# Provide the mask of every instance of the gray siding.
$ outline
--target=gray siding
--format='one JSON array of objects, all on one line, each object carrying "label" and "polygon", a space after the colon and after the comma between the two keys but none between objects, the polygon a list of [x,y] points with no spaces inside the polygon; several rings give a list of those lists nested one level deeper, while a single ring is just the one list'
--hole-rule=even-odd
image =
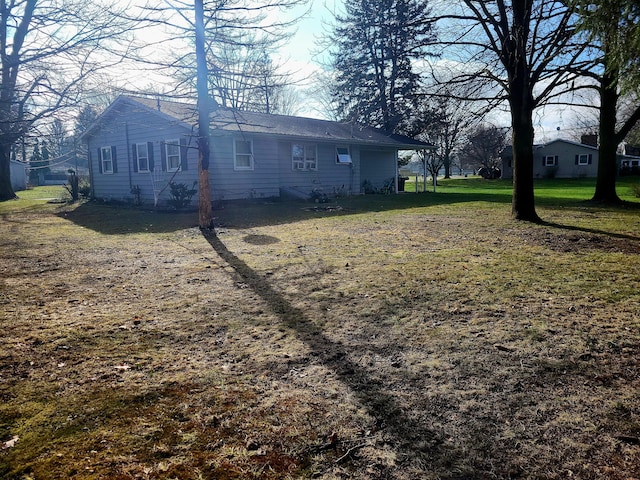
[{"label": "gray siding", "polygon": [[[213,135],[211,139],[211,164],[210,171],[212,198],[218,200],[272,197],[279,195],[278,148],[276,139],[257,136],[228,135]],[[236,139],[253,141],[253,170],[234,170],[234,143]]]},{"label": "gray siding", "polygon": [[[133,202],[135,197],[131,192],[133,186],[139,186],[143,203],[154,203],[154,188],[160,192],[160,203],[165,203],[170,198],[168,182],[183,183],[190,187],[197,178],[197,152],[195,141],[189,130],[179,124],[168,121],[159,116],[142,111],[127,108],[122,111],[114,111],[110,113],[111,117],[106,119],[103,126],[88,140],[89,158],[91,165],[93,196],[100,199]],[[176,172],[162,171],[163,154],[161,150],[165,141],[181,138],[187,142],[187,148],[182,150],[187,153],[187,169]],[[154,165],[154,172],[134,172],[132,145],[137,143],[149,143]],[[116,158],[115,162],[116,168],[113,173],[101,172],[99,151],[100,147],[115,147]]]},{"label": "gray siding", "polygon": [[363,182],[368,181],[377,189],[381,188],[389,178],[395,178],[397,166],[396,165],[396,154],[395,150],[376,149],[378,150],[363,150],[361,154],[361,171],[360,175]]},{"label": "gray siding", "polygon": [[[328,195],[341,194],[347,195],[359,193],[359,164],[360,152],[357,146],[340,144],[340,146],[348,146],[353,164],[338,164],[336,160],[336,144],[330,143],[323,143],[288,141],[279,141],[278,146],[280,165],[280,182],[282,187],[295,189],[309,194],[312,190],[318,190]],[[302,143],[317,146],[317,170],[298,170],[293,168],[292,149],[293,143]]]},{"label": "gray siding", "polygon": [[[563,178],[572,178],[593,177],[597,177],[598,154],[598,150],[589,146],[560,141],[555,141],[540,147],[534,151],[534,178],[546,178],[550,177]],[[557,156],[557,166],[551,167],[543,165],[545,156]],[[586,155],[591,157],[587,165],[576,165],[576,156],[579,155]]]}]

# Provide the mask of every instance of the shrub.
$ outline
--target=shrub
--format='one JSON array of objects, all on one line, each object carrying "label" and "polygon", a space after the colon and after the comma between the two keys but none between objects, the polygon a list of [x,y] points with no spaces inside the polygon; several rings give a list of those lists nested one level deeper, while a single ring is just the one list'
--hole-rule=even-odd
[{"label": "shrub", "polygon": [[197,189],[194,188],[197,182],[194,181],[192,186],[190,189],[185,183],[179,183],[171,182],[169,183],[171,199],[167,202],[172,206],[177,209],[181,209],[187,207],[190,203],[193,196],[197,193]]},{"label": "shrub", "polygon": [[636,198],[640,198],[640,184],[636,183],[637,184],[633,184],[631,188],[633,193]]}]

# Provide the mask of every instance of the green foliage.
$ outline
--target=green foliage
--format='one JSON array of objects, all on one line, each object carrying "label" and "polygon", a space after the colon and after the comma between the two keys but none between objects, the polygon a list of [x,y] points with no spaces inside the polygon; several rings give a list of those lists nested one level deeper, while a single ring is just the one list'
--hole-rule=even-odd
[{"label": "green foliage", "polygon": [[171,199],[167,202],[176,209],[181,209],[187,207],[190,203],[193,196],[197,193],[197,189],[193,188],[197,185],[195,181],[190,189],[186,184],[182,183],[170,182],[169,185]]},{"label": "green foliage", "polygon": [[428,56],[428,47],[434,40],[430,12],[423,3],[413,0],[365,0],[361,2],[345,2],[345,15],[337,15],[330,40],[332,51],[332,61],[336,74],[332,89],[332,96],[337,106],[338,114],[342,119],[379,127],[390,132],[401,133],[405,130],[410,114],[416,105],[419,86],[418,75],[413,72],[411,60]]}]

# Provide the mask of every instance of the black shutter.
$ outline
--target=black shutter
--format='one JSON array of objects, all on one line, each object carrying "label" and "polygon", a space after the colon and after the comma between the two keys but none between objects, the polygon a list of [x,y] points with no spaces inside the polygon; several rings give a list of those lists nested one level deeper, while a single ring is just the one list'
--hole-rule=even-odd
[{"label": "black shutter", "polygon": [[589,154],[588,157],[588,164],[591,165],[592,163],[592,154]]},{"label": "black shutter", "polygon": [[543,167],[547,166],[546,163],[546,156],[543,155],[542,158],[542,165]]},{"label": "black shutter", "polygon": [[554,156],[554,166],[558,166],[559,162],[558,163],[559,157],[557,156],[558,155]]},{"label": "black shutter", "polygon": [[579,163],[579,156],[577,153],[575,156],[575,165],[578,165]]},{"label": "black shutter", "polygon": [[138,165],[137,152],[137,148],[136,144],[132,144],[132,154],[133,166],[133,170],[134,172],[138,172]]},{"label": "black shutter", "polygon": [[166,153],[165,142],[161,140],[160,145],[161,161],[161,165],[162,171],[166,171]]},{"label": "black shutter", "polygon": [[188,155],[187,142],[185,138],[180,138],[179,142],[180,144],[181,169],[184,171],[188,170]]},{"label": "black shutter", "polygon": [[147,146],[148,152],[147,150],[148,160],[148,169],[153,172],[155,166],[154,161],[154,155],[153,142],[147,142]]},{"label": "black shutter", "polygon": [[99,171],[101,173],[103,173],[102,157],[100,148],[98,148],[97,151],[97,155]]},{"label": "black shutter", "polygon": [[112,158],[113,173],[117,173],[117,153],[116,146],[111,146]]}]

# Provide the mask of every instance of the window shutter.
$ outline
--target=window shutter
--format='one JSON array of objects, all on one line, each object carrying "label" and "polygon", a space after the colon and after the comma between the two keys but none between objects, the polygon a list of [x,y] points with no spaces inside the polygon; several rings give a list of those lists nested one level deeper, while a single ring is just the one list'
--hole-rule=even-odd
[{"label": "window shutter", "polygon": [[160,145],[161,161],[161,165],[162,171],[166,171],[166,151],[165,142],[161,140]]},{"label": "window shutter", "polygon": [[180,141],[180,149],[181,169],[184,171],[188,170],[188,160],[187,155],[188,151],[187,146],[187,142],[185,138],[180,138],[179,143]]},{"label": "window shutter", "polygon": [[588,164],[591,165],[592,163],[592,154],[589,154],[588,157]]},{"label": "window shutter", "polygon": [[577,155],[579,154],[575,155],[575,165],[578,165],[579,163],[579,155]]},{"label": "window shutter", "polygon": [[133,170],[134,172],[138,172],[138,163],[137,152],[137,148],[136,144],[132,144],[132,152],[133,166]]},{"label": "window shutter", "polygon": [[543,167],[547,166],[546,163],[546,156],[543,155],[542,158],[542,165]]},{"label": "window shutter", "polygon": [[112,158],[113,173],[117,173],[117,161],[116,146],[111,146]]},{"label": "window shutter", "polygon": [[97,155],[99,171],[101,173],[103,173],[102,157],[100,148],[98,148],[97,151]]},{"label": "window shutter", "polygon": [[147,146],[148,152],[147,151],[148,159],[148,168],[150,172],[154,171],[154,154],[153,156],[154,151],[153,146],[153,142],[147,142]]},{"label": "window shutter", "polygon": [[558,166],[558,162],[559,158],[556,154],[556,156],[554,156],[554,166]]}]

